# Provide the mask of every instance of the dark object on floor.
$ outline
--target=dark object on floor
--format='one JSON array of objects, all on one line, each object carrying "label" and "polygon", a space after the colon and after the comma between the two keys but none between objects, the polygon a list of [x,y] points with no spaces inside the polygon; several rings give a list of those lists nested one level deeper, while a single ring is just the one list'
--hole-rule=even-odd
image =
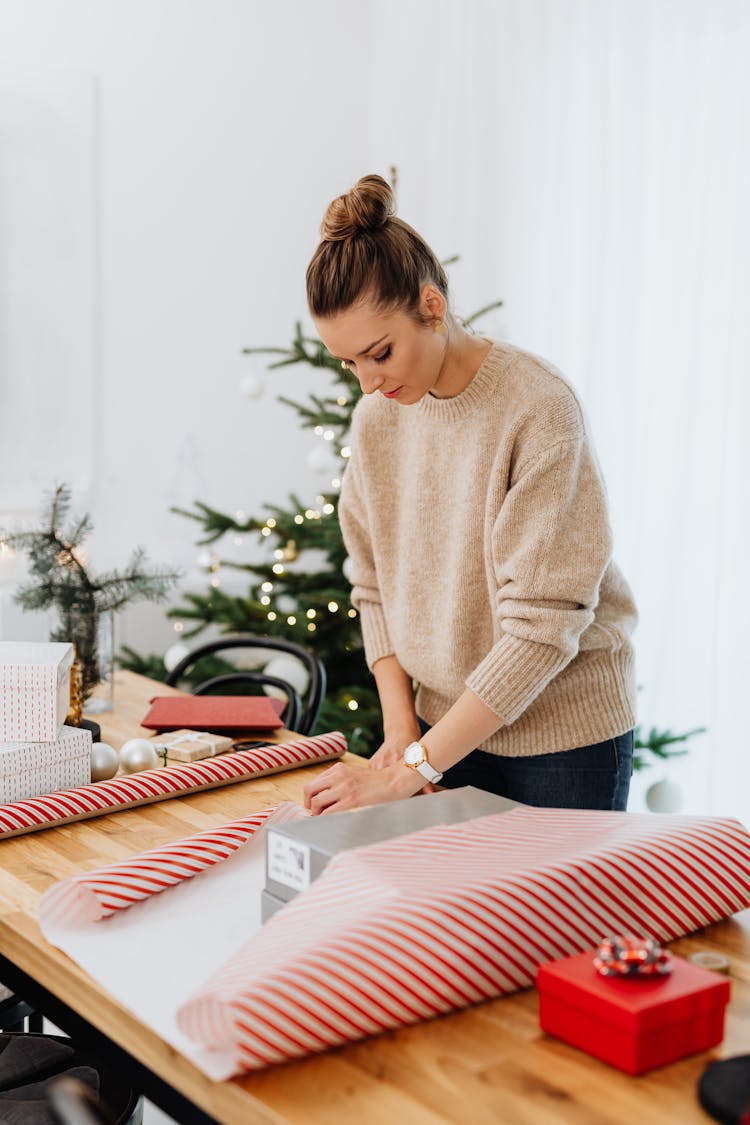
[{"label": "dark object on floor", "polygon": [[750,1055],[742,1055],[710,1063],[702,1075],[698,1084],[698,1092],[700,1104],[712,1117],[726,1125],[750,1125]]},{"label": "dark object on floor", "polygon": [[0,1002],[0,1031],[19,1032],[27,1029],[32,1032],[43,1032],[43,1017],[30,1005],[13,993]]},{"label": "dark object on floor", "polygon": [[[11,1125],[87,1125],[91,1122],[101,1125],[142,1125],[143,1099],[128,1087],[124,1079],[101,1065],[89,1052],[78,1049],[74,1041],[65,1037],[13,1033],[0,1035],[0,1124]],[[74,1104],[73,1091],[77,1092],[79,1099],[84,1099],[86,1107],[77,1117],[61,1115],[54,1107],[53,1086],[63,1076],[70,1079],[68,1104]],[[85,1112],[95,1112],[98,1116],[84,1116]]]}]

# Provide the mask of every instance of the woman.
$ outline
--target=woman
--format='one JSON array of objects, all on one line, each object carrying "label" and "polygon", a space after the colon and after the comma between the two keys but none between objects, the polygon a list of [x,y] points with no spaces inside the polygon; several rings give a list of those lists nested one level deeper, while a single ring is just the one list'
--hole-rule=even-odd
[{"label": "woman", "polygon": [[613,561],[605,491],[576,393],[553,366],[526,351],[471,335],[451,312],[445,271],[420,236],[394,214],[393,195],[385,180],[371,174],[329,205],[321,227],[321,241],[307,270],[308,302],[316,330],[330,352],[357,376],[364,394],[353,415],[352,453],[340,494],[339,517],[352,568],[352,602],[360,612],[366,657],[376,682],[383,714],[383,742],[366,769],[338,763],[305,786],[305,803],[315,814],[407,797],[435,781],[446,787],[471,784],[531,805],[625,810],[632,766],[635,687],[630,635],[637,618],[631,591]]}]

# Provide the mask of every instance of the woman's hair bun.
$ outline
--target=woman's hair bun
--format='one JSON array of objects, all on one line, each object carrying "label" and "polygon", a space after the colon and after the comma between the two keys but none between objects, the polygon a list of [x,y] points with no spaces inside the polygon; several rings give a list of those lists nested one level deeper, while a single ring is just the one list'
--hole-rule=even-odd
[{"label": "woman's hair bun", "polygon": [[385,179],[377,174],[363,176],[349,192],[333,200],[326,210],[320,229],[321,239],[325,241],[340,241],[354,236],[365,231],[372,231],[382,227],[391,216],[395,214],[395,203],[392,189]]}]

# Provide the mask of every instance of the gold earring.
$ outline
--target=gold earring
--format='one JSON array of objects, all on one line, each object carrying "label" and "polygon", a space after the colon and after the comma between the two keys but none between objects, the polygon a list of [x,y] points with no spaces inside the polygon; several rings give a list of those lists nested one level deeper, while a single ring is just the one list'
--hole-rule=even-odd
[{"label": "gold earring", "polygon": [[349,371],[350,369],[348,365],[345,361],[341,360],[341,368],[344,370]]},{"label": "gold earring", "polygon": [[444,321],[440,318],[436,318],[433,322],[433,329],[437,332],[442,335],[446,333],[446,327]]}]

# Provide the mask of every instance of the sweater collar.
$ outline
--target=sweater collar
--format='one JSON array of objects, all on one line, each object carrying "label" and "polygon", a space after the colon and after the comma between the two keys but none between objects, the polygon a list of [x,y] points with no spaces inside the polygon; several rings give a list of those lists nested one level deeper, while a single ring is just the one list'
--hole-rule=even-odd
[{"label": "sweater collar", "polygon": [[427,394],[413,407],[425,417],[448,420],[456,420],[467,416],[482,405],[495,387],[499,378],[510,362],[510,350],[500,343],[494,342],[470,383],[457,395],[447,398],[440,398]]}]

